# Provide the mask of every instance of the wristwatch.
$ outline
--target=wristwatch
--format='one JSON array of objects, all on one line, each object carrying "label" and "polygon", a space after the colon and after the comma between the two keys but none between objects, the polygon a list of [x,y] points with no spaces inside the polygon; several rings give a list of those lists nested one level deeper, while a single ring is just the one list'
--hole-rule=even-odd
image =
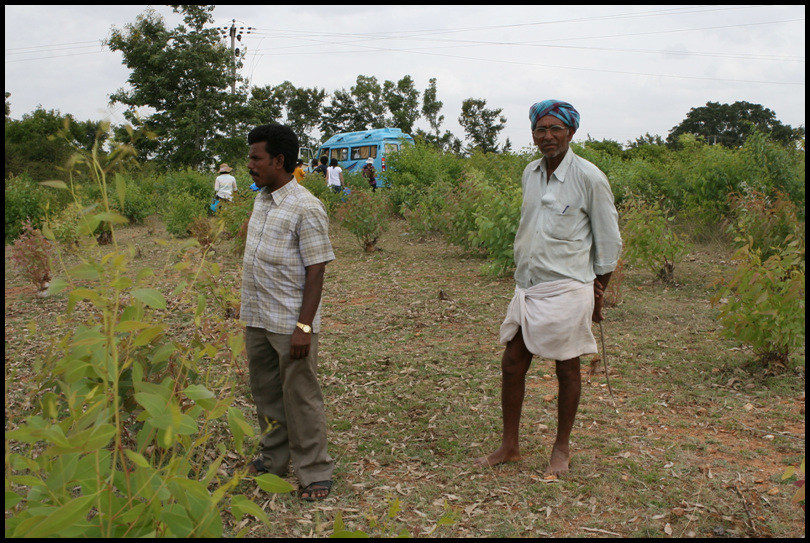
[{"label": "wristwatch", "polygon": [[312,329],[310,325],[304,324],[300,322],[296,322],[296,326],[303,331],[303,332],[308,334],[312,332]]}]

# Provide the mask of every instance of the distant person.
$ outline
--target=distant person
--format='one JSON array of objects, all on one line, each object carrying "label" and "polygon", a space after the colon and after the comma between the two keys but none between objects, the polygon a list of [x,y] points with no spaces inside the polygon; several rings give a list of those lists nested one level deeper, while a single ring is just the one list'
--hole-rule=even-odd
[{"label": "distant person", "polygon": [[303,160],[298,159],[293,174],[296,180],[299,184],[305,175],[303,167]]},{"label": "distant person", "polygon": [[321,156],[319,160],[319,164],[315,167],[313,171],[319,173],[325,177],[327,176],[328,160],[326,156]]},{"label": "distant person", "polygon": [[227,163],[222,163],[218,172],[219,174],[215,180],[215,196],[216,200],[223,199],[231,201],[233,197],[233,193],[237,191],[237,186],[235,177],[231,175],[232,169]]},{"label": "distant person", "polygon": [[249,364],[250,385],[261,430],[260,456],[248,465],[248,472],[254,474],[269,473],[285,476],[290,462],[301,485],[300,497],[306,501],[323,500],[331,492],[334,463],[327,451],[327,426],[322,392],[318,379],[318,340],[321,329],[320,305],[326,265],[335,258],[328,233],[329,221],[323,204],[305,188],[294,181],[293,171],[299,143],[296,134],[286,125],[269,124],[256,127],[248,134],[250,175],[261,190],[256,197],[248,226],[243,265],[240,319],[246,324],[245,347]]},{"label": "distant person", "polygon": [[376,182],[375,169],[373,165],[374,161],[370,156],[367,161],[362,170],[362,174],[364,178],[366,178],[369,184],[372,188],[372,192],[376,192],[377,183]]},{"label": "distant person", "polygon": [[613,195],[607,177],[592,163],[576,155],[569,145],[579,125],[580,115],[570,103],[554,100],[546,100],[533,105],[529,111],[533,140],[544,156],[528,164],[523,172],[521,217],[514,241],[515,277],[516,288],[500,330],[500,342],[506,346],[501,361],[502,385],[501,398],[503,429],[501,446],[489,455],[476,459],[475,466],[490,466],[520,460],[519,425],[525,390],[525,379],[533,356],[554,360],[558,383],[557,430],[546,474],[558,476],[569,471],[571,454],[569,441],[581,394],[580,355],[598,352],[590,321],[600,322],[604,291],[618,260],[622,245]]},{"label": "distant person", "polygon": [[336,158],[332,158],[327,169],[327,185],[336,193],[341,192],[345,185],[342,170],[338,164],[338,160]]},{"label": "distant person", "polygon": [[315,172],[317,169],[319,163],[318,159],[314,158],[311,160],[310,167],[310,172]]}]

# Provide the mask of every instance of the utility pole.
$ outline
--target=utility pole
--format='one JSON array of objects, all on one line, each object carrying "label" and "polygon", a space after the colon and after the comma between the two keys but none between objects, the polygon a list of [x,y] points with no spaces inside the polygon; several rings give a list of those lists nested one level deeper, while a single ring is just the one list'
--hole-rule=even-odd
[{"label": "utility pole", "polygon": [[250,34],[256,28],[248,26],[244,26],[236,27],[236,19],[232,19],[231,27],[226,26],[217,28],[222,37],[229,36],[230,40],[233,64],[232,65],[232,93],[235,94],[236,76],[236,69],[237,59],[240,53],[240,49],[236,47],[236,41],[241,42],[243,33],[246,34]]}]

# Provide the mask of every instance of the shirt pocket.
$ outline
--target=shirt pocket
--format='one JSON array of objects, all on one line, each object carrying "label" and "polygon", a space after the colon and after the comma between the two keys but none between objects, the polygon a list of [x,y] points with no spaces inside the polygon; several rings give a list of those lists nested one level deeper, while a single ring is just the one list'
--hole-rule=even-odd
[{"label": "shirt pocket", "polygon": [[258,241],[257,254],[259,261],[275,266],[279,266],[288,265],[298,257],[298,235],[292,224],[287,221],[272,222],[268,221],[264,226]]},{"label": "shirt pocket", "polygon": [[581,239],[580,231],[581,215],[581,211],[578,205],[565,203],[559,201],[551,195],[544,195],[542,199],[543,209],[543,232],[551,238],[568,241],[577,241]]}]

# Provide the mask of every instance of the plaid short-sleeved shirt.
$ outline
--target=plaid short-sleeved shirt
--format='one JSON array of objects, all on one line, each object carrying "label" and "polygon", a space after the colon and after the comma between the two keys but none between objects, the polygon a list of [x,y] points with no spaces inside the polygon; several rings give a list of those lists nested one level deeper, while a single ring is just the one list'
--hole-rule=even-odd
[{"label": "plaid short-sleeved shirt", "polygon": [[[323,204],[304,187],[295,182],[290,182],[271,193],[265,188],[256,197],[252,214],[249,222],[243,264],[241,307],[240,319],[248,326],[261,328],[278,334],[292,334],[301,309],[305,280],[305,266],[331,261],[335,259],[328,233],[328,218]],[[313,333],[320,331],[320,306],[312,323]]]}]

